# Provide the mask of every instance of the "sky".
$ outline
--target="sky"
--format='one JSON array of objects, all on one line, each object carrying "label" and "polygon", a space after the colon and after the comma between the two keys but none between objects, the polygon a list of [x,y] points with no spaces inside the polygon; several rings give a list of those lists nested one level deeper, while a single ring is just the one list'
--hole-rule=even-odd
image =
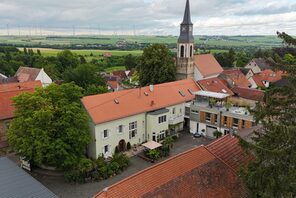
[{"label": "sky", "polygon": [[[179,26],[182,20],[185,6],[185,0],[0,0],[0,34],[56,34],[102,34],[173,35],[178,35],[179,31]],[[191,0],[191,12],[195,35],[275,35],[276,31],[285,32],[292,35],[296,35],[296,0]]]}]

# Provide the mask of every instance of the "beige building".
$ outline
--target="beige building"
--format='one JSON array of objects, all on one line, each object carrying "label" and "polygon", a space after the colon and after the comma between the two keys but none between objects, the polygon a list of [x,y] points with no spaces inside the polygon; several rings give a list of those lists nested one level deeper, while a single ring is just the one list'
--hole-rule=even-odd
[{"label": "beige building", "polygon": [[153,140],[158,142],[162,140],[169,134],[174,135],[188,125],[190,118],[185,116],[185,105],[194,99],[194,92],[200,90],[199,86],[191,79],[179,81],[152,86],[104,94],[93,96],[83,97],[82,102],[91,119],[91,134],[92,140],[89,146],[89,156],[95,159],[102,154],[106,157],[112,156],[117,146],[119,151],[125,151],[128,143],[132,146],[141,144],[147,141]]}]

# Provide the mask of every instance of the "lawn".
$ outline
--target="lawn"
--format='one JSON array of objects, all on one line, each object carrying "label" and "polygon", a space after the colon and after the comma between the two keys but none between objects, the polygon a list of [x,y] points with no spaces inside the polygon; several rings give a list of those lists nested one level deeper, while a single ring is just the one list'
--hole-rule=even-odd
[{"label": "lawn", "polygon": [[106,69],[105,70],[106,73],[112,73],[113,71],[126,70],[126,67],[124,66],[113,66],[115,67],[110,67]]}]

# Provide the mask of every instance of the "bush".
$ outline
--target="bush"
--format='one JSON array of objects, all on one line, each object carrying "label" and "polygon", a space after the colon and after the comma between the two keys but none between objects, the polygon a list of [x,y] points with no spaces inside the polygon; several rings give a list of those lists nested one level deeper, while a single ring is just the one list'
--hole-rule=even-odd
[{"label": "bush", "polygon": [[98,169],[107,165],[107,164],[102,154],[101,156],[99,156],[95,163],[96,163],[96,165]]},{"label": "bush", "polygon": [[74,183],[84,183],[85,181],[85,176],[82,174],[81,173],[79,170],[68,170],[70,171],[65,171],[64,176],[65,180],[67,181],[65,182]]},{"label": "bush", "polygon": [[214,131],[216,132],[213,132],[213,134],[217,139],[223,135],[222,132],[218,131]]},{"label": "bush", "polygon": [[98,169],[99,175],[100,175],[105,179],[109,178],[108,177],[108,167],[106,166],[104,166]]},{"label": "bush", "polygon": [[177,141],[178,137],[175,135],[171,137],[174,139],[172,140]]},{"label": "bush", "polygon": [[129,141],[127,144],[127,150],[130,150],[131,149],[131,145]]},{"label": "bush", "polygon": [[150,150],[147,152],[147,156],[151,159],[154,160],[158,160],[160,158],[160,154],[159,151],[155,150]]},{"label": "bush", "polygon": [[78,169],[78,170],[81,174],[86,176],[87,174],[88,173],[92,171],[94,167],[94,164],[92,160],[87,158],[83,158],[79,161],[77,169]]},{"label": "bush", "polygon": [[112,158],[111,163],[114,162],[118,163],[119,167],[120,170],[124,170],[129,164],[129,158],[124,154],[114,154]]},{"label": "bush", "polygon": [[110,166],[110,168],[114,173],[118,174],[120,170],[120,165],[116,162],[111,162],[109,166]]},{"label": "bush", "polygon": [[119,150],[118,146],[116,146],[115,149],[115,154],[121,153],[119,151]]}]

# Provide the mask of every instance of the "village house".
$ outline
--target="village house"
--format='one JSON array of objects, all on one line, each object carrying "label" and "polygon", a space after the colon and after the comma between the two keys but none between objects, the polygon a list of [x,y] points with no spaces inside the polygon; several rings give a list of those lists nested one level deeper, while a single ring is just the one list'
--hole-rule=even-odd
[{"label": "village house", "polygon": [[237,174],[240,167],[248,164],[253,158],[240,147],[238,138],[228,135],[219,139],[207,146],[201,146],[177,155],[133,175],[105,189],[93,197],[96,198],[115,198],[128,197],[132,198],[147,197],[182,197],[186,198],[193,197],[237,197],[244,198],[249,197],[248,190]]},{"label": "village house", "polygon": [[224,135],[231,133],[243,128],[250,128],[255,124],[255,120],[246,107],[232,105],[228,100],[231,96],[229,94],[204,91],[201,90],[195,93],[196,97],[192,102],[190,109],[190,132],[194,134],[197,133],[210,138],[216,138],[215,132],[219,131]]},{"label": "village house", "polygon": [[249,82],[247,78],[242,72],[240,69],[227,69],[229,70],[225,70],[220,74],[219,78],[223,79],[227,82],[229,87],[231,88],[236,87],[243,87],[247,88],[251,87],[251,83]]},{"label": "village house", "polygon": [[232,95],[234,95],[234,93],[225,85],[228,84],[221,79],[216,77],[213,78],[211,78],[197,81],[197,83],[201,86],[204,91],[209,91],[214,92],[227,94]]},{"label": "village house", "polygon": [[42,85],[40,81],[34,81],[30,82],[16,83],[4,84],[0,84],[0,148],[8,146],[7,143],[6,133],[10,123],[14,116],[14,112],[15,108],[14,109],[12,98],[21,94],[22,93],[26,92],[30,93],[34,92],[35,88],[37,87],[41,87]]},{"label": "village house", "polygon": [[15,75],[15,77],[17,77],[18,82],[23,83],[21,82],[37,81],[39,80],[42,84],[43,87],[45,87],[51,84],[52,83],[52,79],[46,74],[43,68],[39,69],[40,68],[21,67],[20,66]]},{"label": "village house", "polygon": [[270,69],[266,70],[265,70],[257,74],[256,74],[249,78],[249,82],[251,83],[251,88],[258,88],[258,87],[262,88],[266,88],[270,87],[271,84],[276,82],[282,79],[283,72],[281,71],[274,71]]},{"label": "village house", "polygon": [[195,97],[194,92],[198,91],[201,89],[193,79],[188,79],[180,81],[133,89],[85,97],[81,100],[92,121],[90,124],[91,128],[91,135],[92,139],[89,148],[89,156],[95,159],[103,153],[106,157],[111,156],[114,152],[116,146],[121,151],[125,151],[128,142],[132,145],[137,145],[147,141],[161,141],[169,134],[174,135],[185,127],[189,127],[189,115],[185,116],[185,107],[190,107],[190,103]]},{"label": "village house", "polygon": [[271,58],[266,59],[264,58],[253,58],[244,68],[249,70],[246,76],[247,78],[248,79],[254,75],[257,74],[261,73],[262,71],[272,69],[271,63],[274,63],[274,60]]},{"label": "village house", "polygon": [[264,101],[265,92],[261,90],[254,89],[241,87],[235,87],[231,89],[234,94],[229,100],[232,104],[234,104],[238,106],[243,106],[253,108],[255,107],[257,103],[260,103]]}]

